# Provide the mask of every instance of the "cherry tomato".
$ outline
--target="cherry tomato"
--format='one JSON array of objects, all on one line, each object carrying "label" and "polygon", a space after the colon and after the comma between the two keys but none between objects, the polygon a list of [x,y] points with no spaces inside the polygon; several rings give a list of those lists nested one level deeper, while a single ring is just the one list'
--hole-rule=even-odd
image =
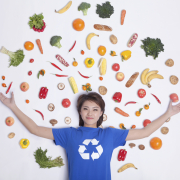
[{"label": "cherry tomato", "polygon": [[34,59],[30,59],[30,63],[33,63],[34,61]]},{"label": "cherry tomato", "polygon": [[29,71],[28,74],[30,77],[32,75],[32,71]]},{"label": "cherry tomato", "polygon": [[68,108],[71,104],[70,100],[66,98],[67,99],[63,99],[62,103],[63,107]]},{"label": "cherry tomato", "polygon": [[144,98],[146,94],[146,91],[143,89],[139,89],[138,91],[138,95],[140,98]]},{"label": "cherry tomato", "polygon": [[145,127],[152,122],[148,119],[146,119],[145,121],[144,119],[143,126]]},{"label": "cherry tomato", "polygon": [[117,63],[115,63],[114,65],[113,63],[112,69],[115,71],[119,71],[120,67],[121,66]]}]

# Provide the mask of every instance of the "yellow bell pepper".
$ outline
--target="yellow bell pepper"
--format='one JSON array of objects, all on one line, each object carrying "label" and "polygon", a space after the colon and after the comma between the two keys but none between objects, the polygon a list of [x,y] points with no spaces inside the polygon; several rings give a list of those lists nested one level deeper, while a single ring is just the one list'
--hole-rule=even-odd
[{"label": "yellow bell pepper", "polygon": [[91,68],[94,64],[95,63],[93,58],[88,58],[85,60],[85,64],[87,68]]},{"label": "yellow bell pepper", "polygon": [[128,60],[131,56],[131,51],[129,50],[125,50],[127,51],[124,51],[121,53],[122,61],[124,60]]},{"label": "yellow bell pepper", "polygon": [[21,139],[20,144],[23,149],[27,148],[28,147],[30,143],[28,139]]}]

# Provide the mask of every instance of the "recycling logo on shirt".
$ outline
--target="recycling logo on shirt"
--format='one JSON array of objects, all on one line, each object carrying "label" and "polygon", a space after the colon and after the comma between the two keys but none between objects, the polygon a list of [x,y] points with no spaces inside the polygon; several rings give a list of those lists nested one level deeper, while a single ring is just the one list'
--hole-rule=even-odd
[{"label": "recycling logo on shirt", "polygon": [[[86,145],[87,147],[91,141],[92,145],[95,145],[98,152],[99,153],[95,153],[93,150],[93,154],[92,152],[91,157],[93,160],[94,162],[94,159],[98,159],[101,155],[103,153],[103,149],[101,145],[98,145],[99,141],[98,141],[95,139],[87,139],[83,141],[83,144],[85,145],[79,145],[79,147],[78,151],[82,158],[87,160],[90,159],[90,154],[88,153],[84,153],[86,149]],[[96,146],[97,145],[99,146]]]}]

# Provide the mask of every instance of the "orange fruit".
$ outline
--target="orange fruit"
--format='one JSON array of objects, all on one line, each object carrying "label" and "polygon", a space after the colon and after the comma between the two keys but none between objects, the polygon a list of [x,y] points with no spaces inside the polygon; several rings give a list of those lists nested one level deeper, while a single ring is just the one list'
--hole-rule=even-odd
[{"label": "orange fruit", "polygon": [[26,42],[25,42],[24,46],[26,50],[30,51],[31,50],[34,48],[34,44],[32,42],[28,41]]},{"label": "orange fruit", "polygon": [[77,31],[82,31],[84,29],[85,25],[84,21],[83,20],[78,18],[79,19],[75,19],[73,22],[73,28]]},{"label": "orange fruit", "polygon": [[150,145],[153,149],[158,150],[162,147],[162,140],[160,138],[156,137],[155,137],[151,139],[150,144]]},{"label": "orange fruit", "polygon": [[99,55],[104,56],[106,53],[106,47],[104,46],[99,46],[98,51]]}]

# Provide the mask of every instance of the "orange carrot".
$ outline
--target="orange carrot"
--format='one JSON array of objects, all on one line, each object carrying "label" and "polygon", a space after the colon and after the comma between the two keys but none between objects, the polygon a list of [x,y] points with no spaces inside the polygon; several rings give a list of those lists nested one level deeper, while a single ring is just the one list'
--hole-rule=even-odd
[{"label": "orange carrot", "polygon": [[36,42],[38,46],[41,53],[42,55],[43,53],[43,51],[40,39],[37,39]]},{"label": "orange carrot", "polygon": [[128,114],[120,109],[121,108],[116,107],[115,110],[116,112],[126,117],[130,116],[128,115],[130,114]]},{"label": "orange carrot", "polygon": [[121,25],[125,24],[124,23],[125,16],[126,14],[126,10],[122,10],[121,15]]}]

